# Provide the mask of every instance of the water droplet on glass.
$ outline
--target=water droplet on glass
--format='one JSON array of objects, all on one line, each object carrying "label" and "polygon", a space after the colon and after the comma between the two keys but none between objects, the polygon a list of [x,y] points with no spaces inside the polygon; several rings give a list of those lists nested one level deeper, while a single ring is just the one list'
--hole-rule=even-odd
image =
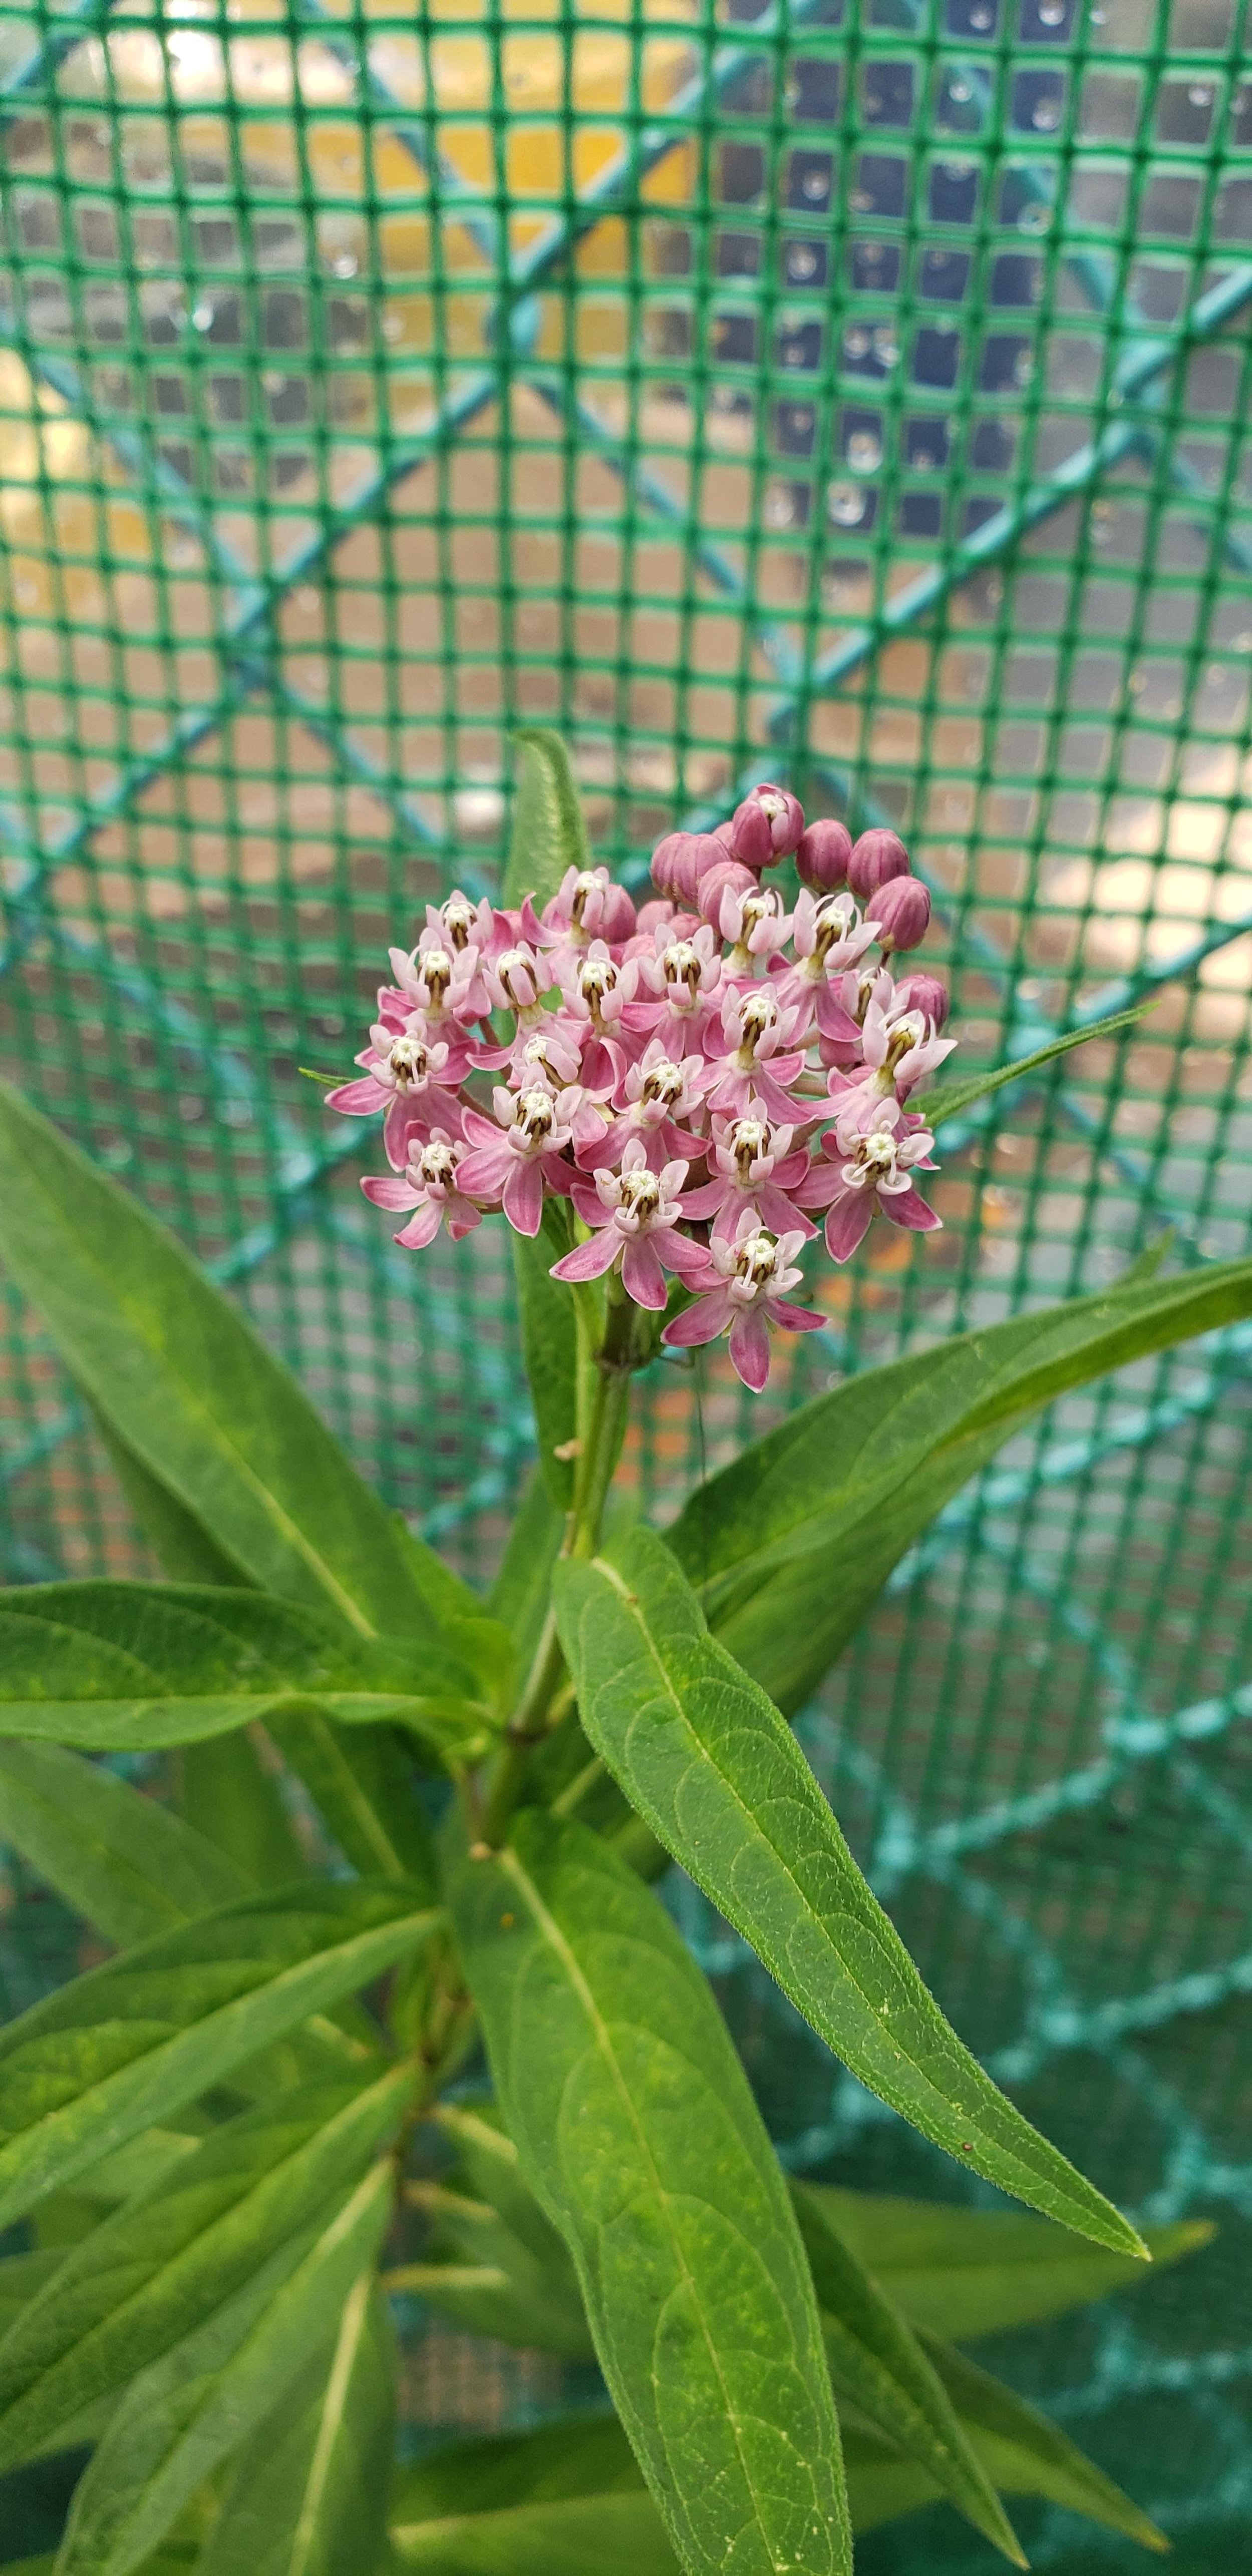
[{"label": "water droplet on glass", "polygon": [[915,470],[924,473],[934,471],[936,466],[936,459],[930,451],[924,449],[920,449],[914,452],[911,461]]},{"label": "water droplet on glass", "polygon": [[1044,98],[1038,101],[1032,113],[1032,123],[1036,130],[1045,131],[1055,131],[1060,124],[1061,114],[1059,101]]},{"label": "water droplet on glass", "polygon": [[857,473],[871,473],[881,464],[883,452],[881,440],[876,433],[868,430],[859,430],[850,435],[847,444],[847,456],[850,467]]},{"label": "water droplet on glass", "polygon": [[971,7],[969,21],[972,32],[987,32],[994,27],[994,10],[988,6]]},{"label": "water droplet on glass", "polygon": [[958,105],[968,104],[973,95],[972,84],[962,76],[955,76],[949,80],[949,98]]},{"label": "water droplet on glass", "polygon": [[818,262],[816,252],[807,246],[796,246],[790,251],[788,259],[788,274],[793,279],[801,280],[813,276],[817,270]]},{"label": "water droplet on glass", "polygon": [[336,277],[346,279],[355,276],[358,272],[359,262],[353,253],[344,253],[336,256],[332,263],[332,272]]},{"label": "water droplet on glass", "polygon": [[832,521],[842,526],[856,526],[862,521],[865,511],[865,495],[855,484],[840,482],[831,485],[828,495],[828,512]]},{"label": "water droplet on glass", "polygon": [[212,326],[215,316],[215,307],[209,299],[202,299],[192,308],[191,317],[192,328],[201,333],[206,333]]},{"label": "water droplet on glass", "polygon": [[854,359],[864,358],[870,351],[871,343],[869,331],[861,326],[854,326],[846,332],[844,344],[846,355]]}]

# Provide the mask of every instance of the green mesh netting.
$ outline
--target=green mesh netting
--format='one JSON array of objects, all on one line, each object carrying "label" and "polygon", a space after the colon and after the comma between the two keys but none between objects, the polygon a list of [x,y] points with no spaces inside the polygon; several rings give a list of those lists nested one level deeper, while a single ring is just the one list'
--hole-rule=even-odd
[{"label": "green mesh netting", "polygon": [[[3,1061],[234,1284],[386,1494],[473,1568],[488,1564],[530,1450],[498,1232],[407,1262],[355,1191],[362,1136],[331,1125],[297,1067],[347,1064],[389,939],[439,887],[490,887],[505,835],[510,724],[556,721],[572,742],[599,852],[630,873],[675,819],[717,820],[743,780],[786,773],[813,804],[904,827],[931,882],[970,1058],[1023,1048],[1058,1020],[1156,995],[1148,1028],[945,1134],[944,1234],[920,1254],[898,1237],[825,1289],[831,1324],[771,1405],[937,1331],[1108,1279],[1168,1224],[1189,1263],[1242,1248],[1248,1234],[1249,672],[1252,667],[1252,61],[1246,0],[718,0],[434,0],[415,14],[333,0],[0,9],[7,255],[0,304],[4,673],[0,752]],[[1149,2217],[1212,2212],[1217,2249],[1098,2318],[1020,2339],[997,2355],[1158,2515],[1189,2571],[1234,2565],[1251,2516],[1247,1864],[1247,1327],[1069,1404],[1007,1454],[917,1550],[805,1729],[808,1746],[880,1888],[960,2026],[1050,2132]],[[79,1411],[30,1318],[10,1308],[4,1350],[3,1570],[18,1580],[147,1564]],[[963,2184],[839,2073],[688,1888],[674,1902],[719,1987],[789,2160],[874,2185],[953,2194]],[[559,2393],[551,2371],[440,2335],[413,2353],[409,2406],[416,2432],[525,2417]],[[747,1408],[715,1367],[696,1423],[686,1375],[655,1371],[632,1455],[652,1499],[743,1436]],[[0,1946],[10,2008],[68,1967],[72,1928],[14,1868]],[[991,2555],[940,2512],[865,2543],[865,2570],[981,2569]],[[1133,2553],[1043,2511],[1020,2519],[1040,2568],[1129,2567]]]}]

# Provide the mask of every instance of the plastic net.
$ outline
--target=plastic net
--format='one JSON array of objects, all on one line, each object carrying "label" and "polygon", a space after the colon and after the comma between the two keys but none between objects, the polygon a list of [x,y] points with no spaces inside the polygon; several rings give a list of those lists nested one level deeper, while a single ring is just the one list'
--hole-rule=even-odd
[{"label": "plastic net", "polygon": [[[629,874],[675,820],[718,820],[747,780],[785,773],[812,805],[904,828],[933,889],[970,1061],[1037,1043],[1051,1025],[1155,996],[1147,1027],[945,1132],[944,1234],[919,1258],[898,1238],[826,1288],[829,1315],[777,1402],[921,1337],[1108,1280],[1168,1225],[1187,1263],[1243,1248],[1248,1234],[1249,672],[1252,667],[1252,65],[1245,0],[776,0],[609,0],[598,8],[436,0],[416,15],[341,0],[0,8],[7,256],[0,296],[2,1060],[235,1286],[388,1496],[472,1568],[487,1566],[531,1449],[498,1232],[407,1262],[355,1191],[361,1133],[334,1132],[298,1068],[346,1065],[387,945],[429,892],[491,886],[506,832],[510,726],[554,721],[573,745],[598,852]],[[1185,2569],[1230,2564],[1252,2509],[1248,2426],[1248,1866],[1247,1327],[1071,1403],[1014,1446],[919,1547],[806,1727],[807,1743],[874,1878],[961,2027],[1050,2132],[1149,2217],[1212,2212],[1214,2252],[1094,2320],[1031,2337],[1003,2359],[1166,2524]],[[30,1318],[6,1310],[2,1559],[10,1580],[147,1565],[83,1418]],[[933,2194],[963,2186],[839,2073],[688,1889],[674,1900],[723,1995],[785,2153],[798,2168]],[[747,1409],[715,1367],[697,1418],[688,1375],[653,1373],[631,1454],[654,1503],[744,1435]],[[443,2339],[413,2362],[414,2424],[514,2421],[555,2394],[548,2370]],[[14,1867],[0,1962],[11,2008],[70,1965],[71,1928]],[[937,2515],[865,2543],[867,2570],[989,2566],[983,2546]],[[1039,2567],[1122,2564],[1121,2550],[1046,2512],[1021,2518]]]}]

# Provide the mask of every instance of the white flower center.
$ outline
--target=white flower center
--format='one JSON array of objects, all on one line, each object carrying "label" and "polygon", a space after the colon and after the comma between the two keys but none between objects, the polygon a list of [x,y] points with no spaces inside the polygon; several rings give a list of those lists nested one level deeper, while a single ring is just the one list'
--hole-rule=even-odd
[{"label": "white flower center", "polygon": [[454,1149],[445,1143],[431,1141],[423,1147],[417,1161],[418,1174],[422,1183],[450,1186],[455,1176],[457,1158]]},{"label": "white flower center", "polygon": [[670,1060],[663,1059],[652,1066],[645,1076],[641,1087],[641,1100],[670,1108],[680,1099],[684,1085],[684,1077],[680,1068]]},{"label": "white flower center", "polygon": [[537,1089],[523,1093],[519,1102],[519,1123],[526,1138],[533,1145],[541,1145],[552,1133],[556,1124],[555,1106],[549,1094]]},{"label": "white flower center", "polygon": [[892,1173],[896,1167],[897,1147],[895,1138],[888,1132],[882,1129],[873,1131],[859,1140],[855,1158],[867,1169],[875,1172]]},{"label": "white flower center", "polygon": [[620,1205],[638,1218],[651,1217],[660,1207],[660,1186],[657,1176],[647,1169],[636,1169],[622,1175],[620,1183]]},{"label": "white flower center", "polygon": [[776,1273],[778,1266],[778,1248],[775,1239],[763,1230],[748,1236],[738,1248],[736,1263],[736,1275],[757,1290],[765,1286]]},{"label": "white flower center", "polygon": [[394,1043],[390,1051],[388,1062],[398,1087],[403,1090],[425,1079],[428,1063],[427,1049],[420,1039],[402,1034]]},{"label": "white flower center", "polygon": [[469,943],[470,935],[475,925],[476,915],[473,907],[463,898],[452,897],[443,907],[441,916],[453,949],[458,952],[463,952]]}]

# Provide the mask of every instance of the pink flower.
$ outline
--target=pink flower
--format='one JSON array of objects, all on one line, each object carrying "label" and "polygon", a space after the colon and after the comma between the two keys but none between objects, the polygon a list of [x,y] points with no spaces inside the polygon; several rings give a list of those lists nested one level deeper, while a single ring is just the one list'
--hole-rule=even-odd
[{"label": "pink flower", "polygon": [[585,1223],[597,1230],[592,1240],[575,1248],[553,1266],[551,1276],[567,1283],[591,1280],[619,1265],[625,1291],[637,1305],[660,1312],[667,1302],[666,1271],[693,1282],[703,1281],[710,1267],[704,1247],[675,1230],[684,1213],[681,1193],[688,1166],[682,1161],[668,1162],[658,1173],[649,1168],[642,1143],[636,1138],[624,1148],[622,1173],[597,1172],[593,1189],[575,1186],[575,1202]]},{"label": "pink flower", "polygon": [[859,1025],[848,1009],[842,979],[856,965],[877,936],[874,920],[863,921],[852,895],[843,892],[820,898],[805,890],[799,897],[793,921],[794,966],[776,980],[779,1002],[797,1007],[814,1017],[819,1034],[841,1045],[859,1048]]},{"label": "pink flower", "polygon": [[622,1034],[625,1012],[635,998],[639,972],[638,961],[615,963],[605,942],[597,938],[582,955],[573,954],[563,961],[561,980],[565,1013],[573,1027],[582,1022],[583,1078],[595,1089],[615,1079],[615,1069],[606,1042]]},{"label": "pink flower", "polygon": [[451,1240],[459,1239],[481,1223],[481,1212],[458,1188],[458,1167],[466,1149],[438,1128],[425,1143],[415,1139],[410,1144],[407,1165],[403,1175],[362,1178],[361,1188],[371,1203],[395,1212],[413,1210],[410,1221],[393,1239],[405,1248],[426,1248],[445,1224]]},{"label": "pink flower", "polygon": [[787,1043],[796,1031],[800,1016],[796,1010],[782,1010],[770,986],[756,983],[745,990],[730,989],[724,996],[719,1030],[712,1026],[704,1034],[705,1055],[722,1060],[723,1067],[709,1095],[709,1108],[744,1115],[755,1097],[770,1118],[782,1124],[794,1117],[795,1107],[786,1087],[795,1082],[804,1064],[803,1049],[786,1053]]},{"label": "pink flower", "polygon": [[733,944],[723,969],[725,975],[751,975],[754,960],[772,955],[784,946],[792,930],[792,917],[786,913],[776,888],[763,888],[754,884],[750,891],[737,892],[728,886],[722,893],[718,911],[718,925],[723,940]]},{"label": "pink flower", "polygon": [[733,856],[758,870],[795,850],[804,832],[805,820],[802,807],[792,793],[769,782],[762,782],[741,802],[731,820],[728,842]]},{"label": "pink flower", "polygon": [[738,1119],[715,1117],[708,1159],[715,1177],[685,1195],[684,1212],[692,1220],[714,1219],[714,1238],[736,1239],[745,1211],[758,1227],[768,1227],[779,1235],[796,1229],[804,1240],[818,1231],[785,1194],[801,1186],[810,1166],[807,1146],[792,1151],[792,1126],[771,1127],[763,1117],[750,1113]]},{"label": "pink flower", "polygon": [[395,982],[410,1011],[421,1012],[426,1030],[433,1035],[453,1037],[455,1023],[464,1023],[484,1015],[488,1005],[483,979],[478,969],[478,950],[469,947],[459,952],[442,944],[428,929],[422,933],[418,948],[409,955],[395,947],[388,952]]},{"label": "pink flower", "polygon": [[756,1226],[750,1214],[744,1214],[736,1241],[714,1240],[710,1247],[712,1266],[719,1275],[719,1282],[665,1326],[661,1340],[670,1347],[693,1347],[715,1339],[730,1326],[729,1355],[738,1376],[751,1391],[759,1392],[767,1381],[770,1363],[770,1327],[796,1333],[821,1329],[826,1320],[820,1313],[783,1303],[788,1291],[799,1284],[802,1273],[793,1264],[805,1238],[796,1230],[778,1237]]},{"label": "pink flower", "polygon": [[573,1168],[562,1159],[573,1140],[575,1122],[582,1105],[582,1091],[574,1086],[557,1093],[536,1087],[516,1095],[499,1086],[492,1095],[497,1121],[495,1126],[477,1110],[467,1106],[462,1113],[463,1132],[470,1148],[458,1170],[458,1188],[468,1196],[501,1205],[508,1221],[519,1233],[534,1237],[541,1223],[545,1183],[556,1195],[568,1195]]},{"label": "pink flower", "polygon": [[[872,1089],[876,1097],[903,1099],[953,1052],[957,1041],[936,1036],[933,1025],[920,1010],[900,1010],[895,994],[887,1004],[872,998],[866,1009],[860,1036],[865,1072],[853,1082]],[[836,1073],[828,1085],[834,1097],[840,1078]]]},{"label": "pink flower", "polygon": [[930,1168],[934,1138],[920,1118],[909,1118],[894,1098],[871,1100],[863,1094],[861,1107],[851,1110],[822,1142],[827,1169],[815,1168],[797,1194],[805,1208],[827,1207],[825,1243],[833,1261],[845,1263],[860,1245],[877,1207],[898,1226],[921,1232],[937,1230],[943,1222],[916,1190],[911,1175],[916,1168]]},{"label": "pink flower", "polygon": [[326,1106],[347,1115],[366,1116],[385,1109],[384,1142],[391,1163],[402,1168],[407,1156],[407,1136],[414,1127],[441,1125],[452,1134],[459,1132],[462,1111],[453,1093],[443,1085],[450,1065],[448,1044],[429,1044],[418,1029],[396,1031],[380,1022],[371,1029],[371,1045],[355,1059],[366,1070],[362,1077],[339,1086],[326,1095]]},{"label": "pink flower", "polygon": [[604,1133],[585,1145],[580,1139],[577,1160],[583,1170],[593,1170],[622,1161],[632,1141],[640,1142],[649,1165],[655,1170],[676,1157],[694,1158],[703,1148],[676,1123],[695,1116],[714,1077],[703,1057],[670,1058],[659,1040],[652,1040],[638,1063],[626,1067],[614,1096],[615,1117]]},{"label": "pink flower", "polygon": [[831,892],[845,884],[852,841],[845,825],[833,819],[819,819],[806,829],[795,852],[797,871],[803,886],[819,894]]},{"label": "pink flower", "polygon": [[674,1058],[683,1056],[700,1042],[722,980],[722,965],[716,933],[710,925],[702,924],[691,936],[675,935],[668,924],[658,928],[653,958],[640,958],[640,974],[646,994],[656,998],[636,1001],[629,1014],[631,1026],[652,1032]]},{"label": "pink flower", "polygon": [[614,883],[606,866],[587,870],[568,869],[556,894],[544,907],[539,932],[540,944],[556,958],[575,956],[598,940],[612,945],[626,940],[635,928],[635,907],[626,889]]},{"label": "pink flower", "polygon": [[534,1026],[542,1013],[541,995],[551,988],[552,976],[546,961],[542,966],[533,947],[521,942],[503,951],[485,967],[484,980],[491,1008],[516,1011],[521,1024]]}]

